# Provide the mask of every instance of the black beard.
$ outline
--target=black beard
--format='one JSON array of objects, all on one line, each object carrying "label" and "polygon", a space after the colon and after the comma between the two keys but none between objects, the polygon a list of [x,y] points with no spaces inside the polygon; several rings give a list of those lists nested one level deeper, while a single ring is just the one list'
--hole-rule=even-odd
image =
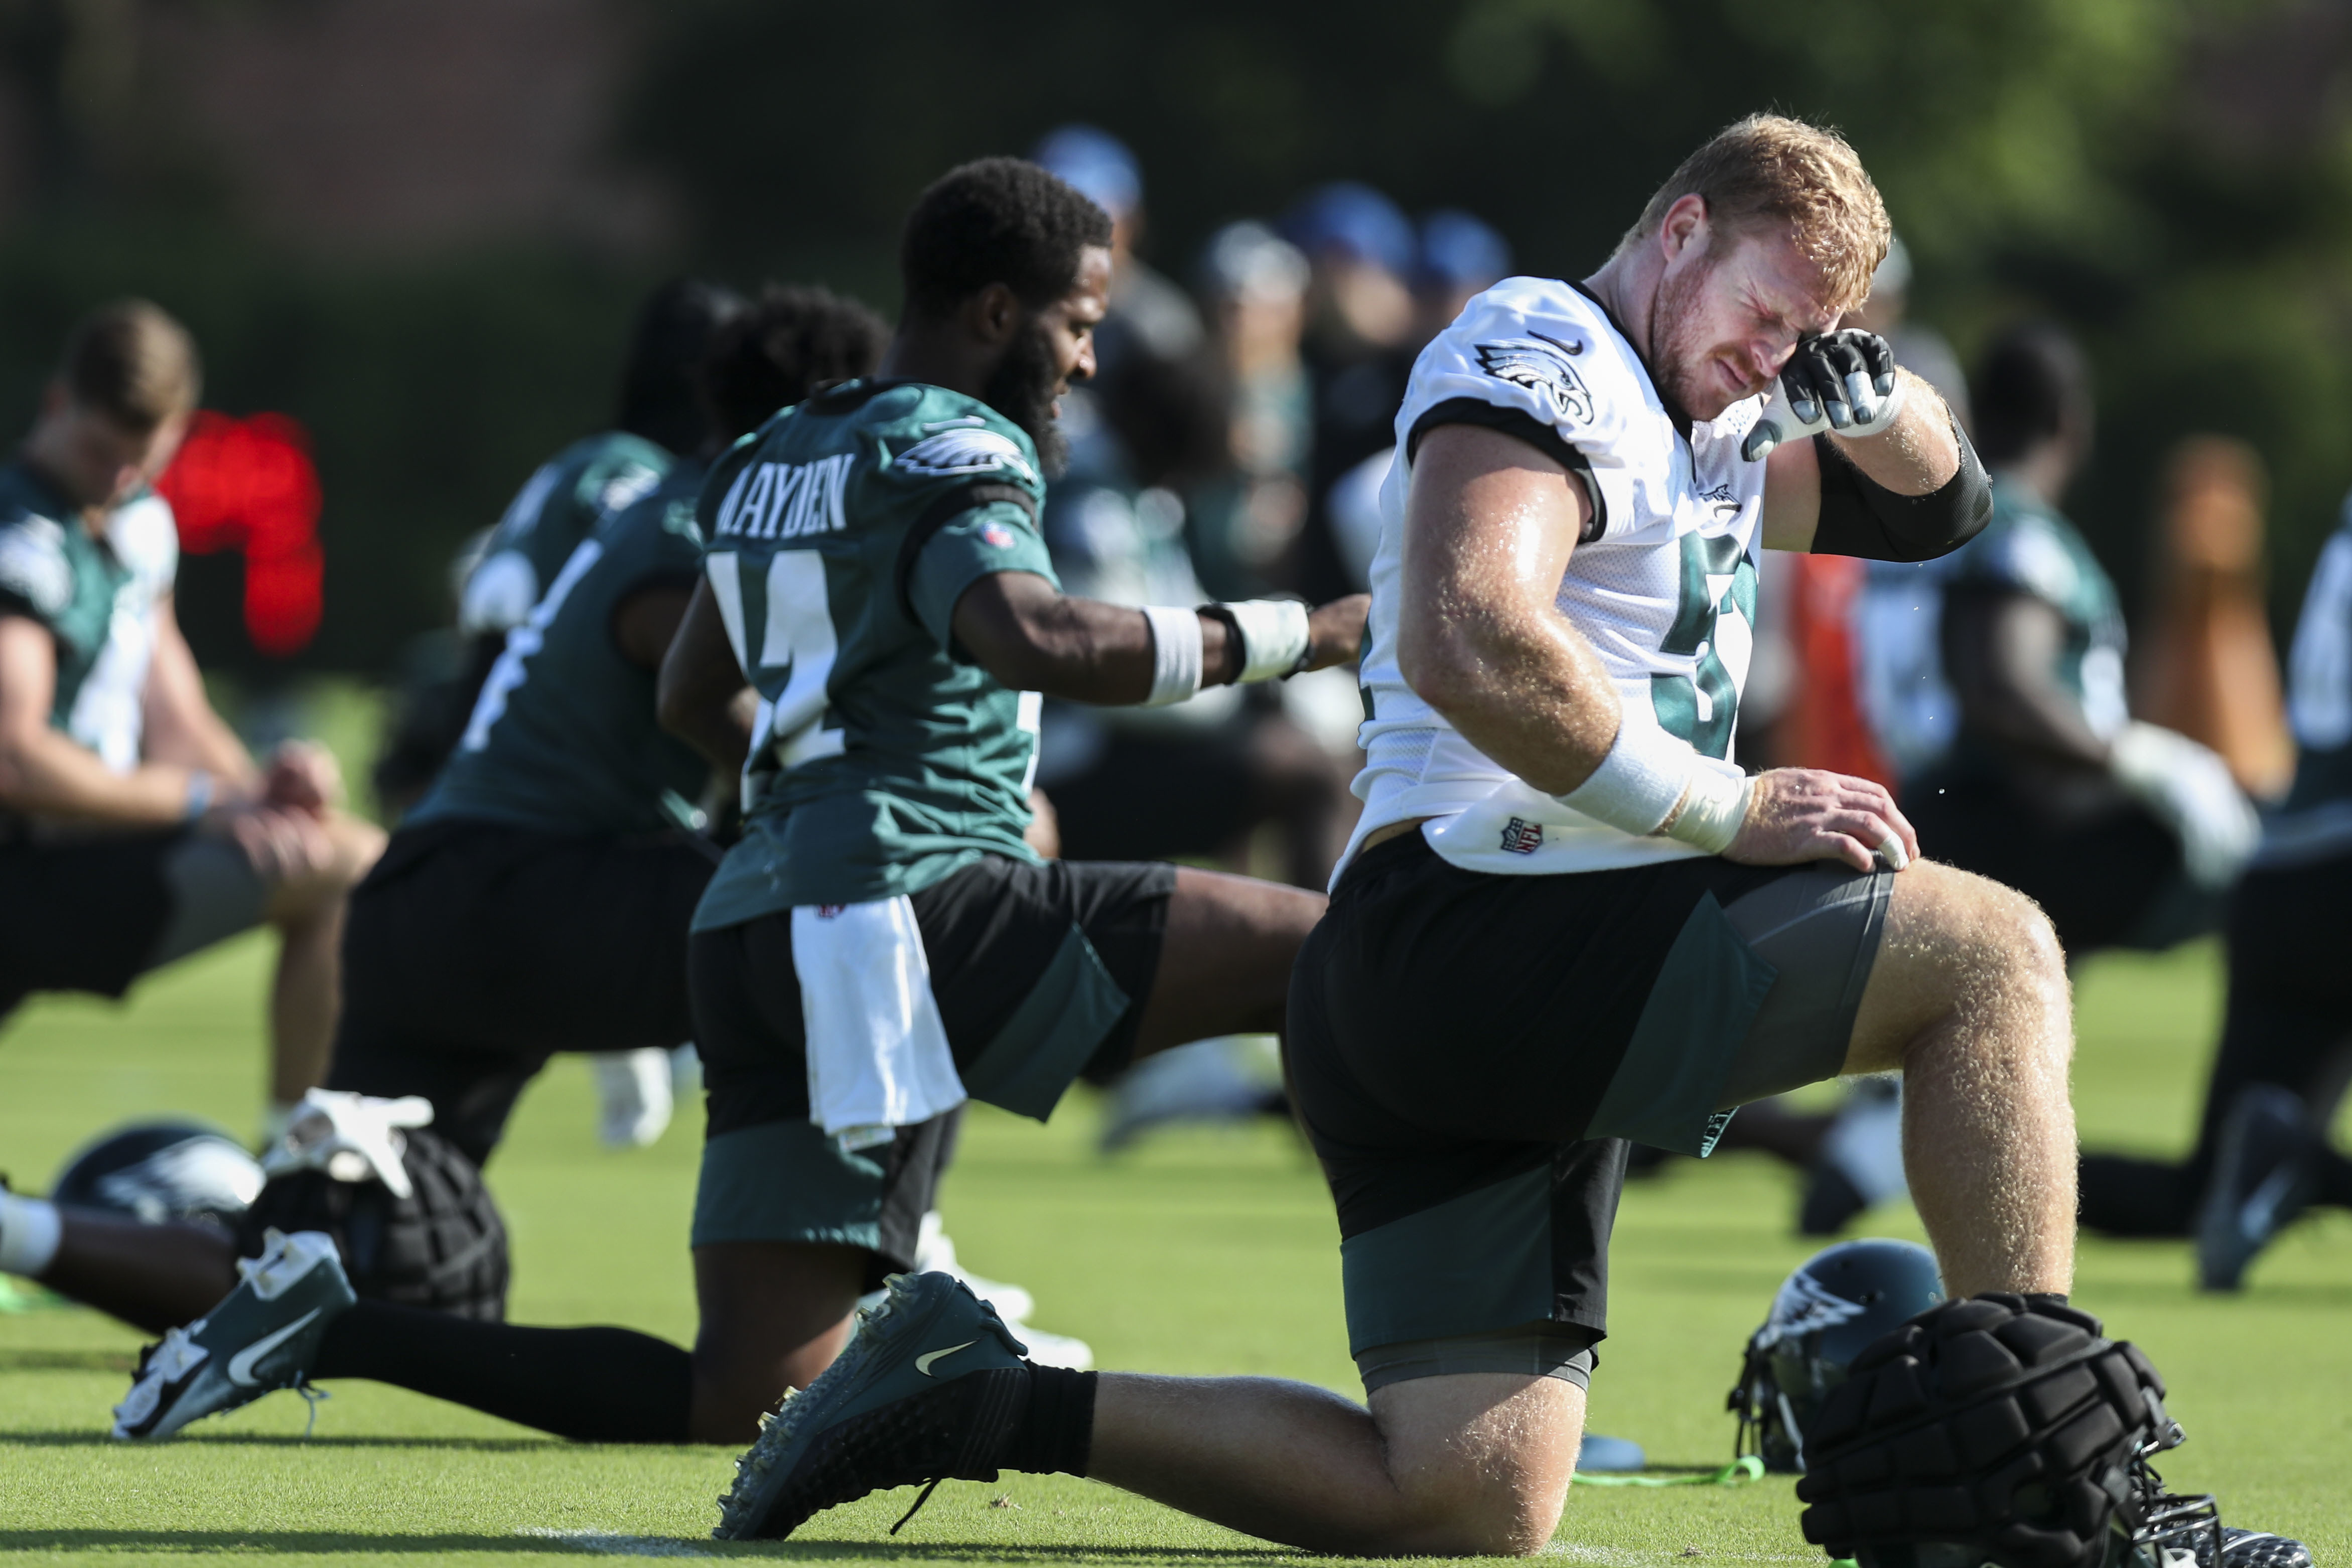
[{"label": "black beard", "polygon": [[1032,437],[1045,477],[1059,478],[1066,469],[1069,454],[1067,441],[1058,425],[1054,407],[1061,377],[1049,339],[1042,329],[1028,329],[1017,336],[991,376],[982,400]]}]

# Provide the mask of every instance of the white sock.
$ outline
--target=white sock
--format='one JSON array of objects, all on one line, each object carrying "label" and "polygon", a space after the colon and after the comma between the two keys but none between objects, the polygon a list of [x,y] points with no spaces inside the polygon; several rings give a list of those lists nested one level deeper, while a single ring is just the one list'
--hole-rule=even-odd
[{"label": "white sock", "polygon": [[56,1206],[48,1201],[0,1192],[0,1271],[35,1279],[47,1270],[54,1260],[61,1240],[61,1218]]}]

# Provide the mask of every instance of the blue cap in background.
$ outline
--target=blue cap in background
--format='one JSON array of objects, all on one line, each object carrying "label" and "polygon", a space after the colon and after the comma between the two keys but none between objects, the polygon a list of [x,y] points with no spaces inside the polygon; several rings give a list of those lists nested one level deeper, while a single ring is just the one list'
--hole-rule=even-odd
[{"label": "blue cap in background", "polygon": [[1074,123],[1051,131],[1037,145],[1031,159],[1082,193],[1117,219],[1130,214],[1141,204],[1142,184],[1139,164],[1123,142],[1097,127]]},{"label": "blue cap in background", "polygon": [[1429,214],[1423,219],[1420,240],[1420,280],[1426,285],[1457,290],[1483,290],[1511,274],[1513,259],[1510,245],[1498,231],[1468,213],[1455,209],[1441,209]]},{"label": "blue cap in background", "polygon": [[1358,182],[1336,182],[1315,188],[1296,204],[1282,224],[1286,235],[1312,257],[1336,253],[1383,267],[1402,278],[1412,276],[1417,247],[1411,224],[1393,202],[1372,187]]}]

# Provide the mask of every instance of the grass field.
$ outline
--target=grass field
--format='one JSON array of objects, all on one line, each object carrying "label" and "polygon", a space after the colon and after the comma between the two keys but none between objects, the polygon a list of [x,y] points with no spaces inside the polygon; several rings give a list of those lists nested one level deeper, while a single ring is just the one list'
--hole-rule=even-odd
[{"label": "grass field", "polygon": [[[306,1440],[304,1404],[280,1394],[156,1448],[115,1447],[102,1434],[139,1343],[132,1333],[78,1309],[0,1313],[0,1556],[113,1559],[228,1551],[344,1561],[760,1553],[854,1561],[1173,1563],[1288,1556],[1085,1480],[1009,1476],[998,1487],[950,1483],[898,1539],[883,1533],[909,1499],[901,1492],[821,1516],[794,1542],[741,1550],[707,1541],[730,1451],[576,1447],[374,1384],[338,1384]],[[1174,1134],[1108,1164],[1091,1154],[1095,1107],[1079,1102],[1046,1130],[986,1111],[974,1117],[942,1204],[969,1265],[1033,1288],[1042,1325],[1089,1338],[1104,1365],[1170,1372],[1281,1374],[1356,1392],[1340,1328],[1336,1231],[1312,1164],[1280,1129]],[[2241,1300],[2200,1298],[2181,1244],[2087,1245],[2076,1300],[2146,1346],[2168,1376],[2192,1441],[2164,1468],[2177,1488],[2218,1491],[2226,1518],[2305,1537],[2326,1566],[2351,1552],[2352,1216],[2308,1221],[2264,1258]],[[1717,1467],[1728,1459],[1733,1430],[1722,1406],[1742,1343],[1783,1274],[1810,1250],[1789,1234],[1793,1178],[1755,1155],[1679,1166],[1627,1194],[1613,1259],[1613,1332],[1591,1399],[1594,1428],[1641,1440],[1658,1468]],[[126,1007],[61,998],[29,1006],[0,1036],[0,1167],[37,1190],[85,1135],[126,1117],[189,1111],[246,1131],[258,1104],[261,944],[247,940],[149,982]],[[683,1339],[694,1322],[683,1248],[699,1127],[689,1114],[652,1150],[617,1155],[596,1146],[586,1071],[565,1061],[534,1085],[491,1172],[515,1237],[517,1319],[554,1323],[618,1322]],[[2162,1153],[2186,1145],[2219,999],[2212,953],[2200,948],[2164,961],[2108,960],[2084,974],[2079,1093],[2087,1141]],[[1790,1488],[1778,1479],[1738,1489],[1580,1490],[1553,1552],[1601,1564],[1822,1562],[1799,1535]],[[1917,1237],[1908,1209],[1872,1216],[1872,1232]]]}]

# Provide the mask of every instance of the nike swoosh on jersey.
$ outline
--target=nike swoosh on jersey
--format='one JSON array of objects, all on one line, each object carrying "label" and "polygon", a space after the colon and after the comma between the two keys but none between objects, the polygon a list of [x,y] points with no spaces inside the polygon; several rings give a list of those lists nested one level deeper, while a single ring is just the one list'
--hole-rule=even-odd
[{"label": "nike swoosh on jersey", "polygon": [[321,1309],[314,1308],[300,1318],[238,1352],[229,1362],[228,1375],[233,1384],[247,1387],[258,1386],[259,1380],[252,1375],[252,1368],[258,1359],[299,1332],[320,1314]]},{"label": "nike swoosh on jersey", "polygon": [[914,1365],[919,1373],[927,1376],[934,1376],[930,1367],[939,1360],[968,1347],[977,1342],[968,1341],[961,1343],[921,1354],[915,1358]]}]

